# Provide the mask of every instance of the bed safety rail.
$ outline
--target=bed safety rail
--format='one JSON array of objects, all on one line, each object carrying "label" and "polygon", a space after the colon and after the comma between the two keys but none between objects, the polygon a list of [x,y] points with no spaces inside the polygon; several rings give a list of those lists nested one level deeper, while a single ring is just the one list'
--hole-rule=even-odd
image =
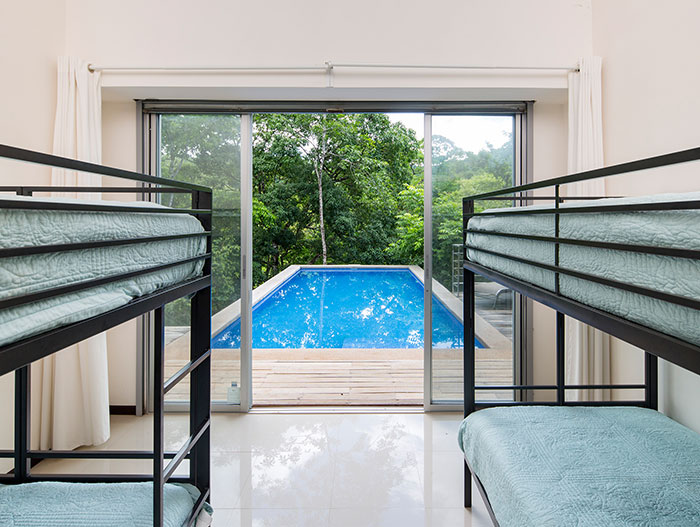
[{"label": "bed safety rail", "polygon": [[[599,196],[566,197],[560,190],[568,184],[700,160],[700,147],[673,153],[491,192],[465,197],[463,201],[463,229],[465,300],[465,343],[473,342],[473,333],[474,309],[473,294],[474,272],[557,310],[556,360],[557,383],[550,385],[475,386],[472,376],[474,351],[468,344],[465,348],[465,386],[470,393],[465,393],[466,414],[483,405],[475,402],[473,394],[475,390],[517,390],[523,394],[527,390],[552,390],[557,392],[557,404],[565,404],[565,391],[581,389],[645,389],[645,399],[636,403],[656,408],[657,391],[656,382],[656,356],[664,358],[700,374],[700,348],[696,345],[573,300],[560,293],[561,276],[565,275],[694,309],[700,309],[700,300],[581,272],[561,266],[559,262],[560,246],[571,245],[700,260],[700,251],[686,248],[617,243],[568,238],[560,236],[560,222],[562,215],[700,209],[700,200],[683,200],[640,203],[577,205],[575,201],[603,199]],[[564,314],[573,317],[642,348],[647,352],[646,365],[647,373],[645,384],[607,385],[570,385],[564,383]],[[546,236],[509,233],[483,229],[473,230],[467,225],[470,219],[477,216],[512,216],[514,222],[521,215],[548,215],[554,217],[554,236]],[[554,266],[515,255],[468,244],[469,233],[549,243],[554,246]],[[554,276],[554,292],[490,269],[468,259],[468,251],[480,252],[552,272]],[[475,212],[475,203],[485,200],[511,203],[514,207],[480,212]],[[545,200],[553,202],[554,206],[523,210],[517,206]],[[553,189],[551,195],[530,195],[532,190]],[[493,402],[486,405],[493,406],[504,403]],[[561,207],[567,200],[573,204]]]},{"label": "bed safety rail", "polygon": [[[0,309],[21,305],[84,289],[108,284],[134,276],[197,261],[205,261],[202,275],[137,298],[125,305],[94,317],[50,330],[0,347],[0,374],[15,371],[15,450],[0,451],[0,458],[14,459],[14,469],[11,474],[0,476],[0,483],[8,484],[41,481],[98,482],[120,482],[153,481],[153,525],[160,526],[163,520],[163,486],[167,481],[193,484],[201,493],[186,523],[192,526],[210,494],[210,365],[211,359],[210,332],[212,222],[212,190],[206,187],[4,145],[0,145],[1,158],[113,177],[134,182],[134,186],[105,187],[75,186],[0,186],[0,192],[28,196],[43,192],[134,194],[144,199],[163,193],[191,194],[191,207],[178,209],[142,206],[37,201],[0,198],[0,208],[54,210],[173,214],[192,214],[202,223],[202,233],[116,239],[104,241],[0,249],[0,259],[21,256],[146,243],[181,238],[206,238],[205,254],[157,265],[134,272],[122,273],[0,300]],[[32,362],[152,310],[155,322],[153,379],[154,383],[153,450],[83,451],[32,450],[30,446],[30,366]],[[165,379],[164,356],[164,304],[191,294],[191,326],[190,358],[187,364],[169,379]],[[130,459],[153,460],[152,474],[55,474],[45,475],[32,473],[32,466],[42,459]],[[187,376],[190,376],[190,412],[189,437],[177,452],[164,451],[164,398],[166,393]],[[188,475],[174,475],[184,460],[189,460]]]}]

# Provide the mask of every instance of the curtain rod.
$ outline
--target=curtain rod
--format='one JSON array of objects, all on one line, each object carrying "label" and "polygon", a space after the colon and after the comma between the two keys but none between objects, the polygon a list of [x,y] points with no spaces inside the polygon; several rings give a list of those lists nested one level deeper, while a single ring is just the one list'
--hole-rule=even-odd
[{"label": "curtain rod", "polygon": [[278,71],[316,71],[330,73],[336,68],[375,69],[423,69],[446,70],[511,70],[534,71],[560,71],[564,72],[579,71],[578,66],[553,67],[549,66],[510,66],[468,65],[439,65],[417,64],[381,64],[359,63],[334,63],[327,60],[324,65],[308,66],[109,66],[88,64],[88,68],[90,72],[105,71],[120,71],[124,72],[135,71],[170,72],[219,72]]}]

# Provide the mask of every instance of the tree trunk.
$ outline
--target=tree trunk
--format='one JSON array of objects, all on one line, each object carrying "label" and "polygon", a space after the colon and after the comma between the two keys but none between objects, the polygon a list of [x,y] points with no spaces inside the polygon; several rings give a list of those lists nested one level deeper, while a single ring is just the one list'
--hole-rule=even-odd
[{"label": "tree trunk", "polygon": [[327,150],[326,137],[326,116],[325,113],[322,117],[322,131],[319,143],[319,155],[314,165],[317,178],[318,186],[319,214],[319,221],[322,250],[322,259],[323,265],[327,265],[327,248],[325,234],[325,229],[323,205],[323,176],[325,160]]}]

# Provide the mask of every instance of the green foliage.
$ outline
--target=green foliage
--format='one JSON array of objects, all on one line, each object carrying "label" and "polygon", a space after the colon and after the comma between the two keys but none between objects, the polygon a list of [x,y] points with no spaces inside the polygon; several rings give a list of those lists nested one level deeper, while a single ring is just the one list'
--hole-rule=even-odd
[{"label": "green foliage", "polygon": [[[433,144],[433,277],[450,290],[452,280],[453,246],[462,244],[462,197],[491,191],[513,185],[512,166],[513,151],[512,138],[499,148],[489,147],[477,153],[466,152],[458,147],[449,139],[441,136],[434,136]],[[400,208],[397,218],[396,239],[386,250],[402,263],[421,264],[423,260],[423,183],[421,177],[400,194]],[[474,207],[478,211],[495,207],[509,206],[507,203],[496,201],[478,201]]]},{"label": "green foliage", "polygon": [[385,249],[395,240],[400,193],[422,167],[421,145],[413,131],[392,122],[383,114],[322,115],[316,114],[259,114],[255,116],[254,167],[255,198],[278,220],[272,223],[254,222],[254,261],[256,283],[269,279],[290,264],[317,264],[322,262],[319,217],[317,167],[322,165],[325,230],[329,264],[395,264],[395,256]]},{"label": "green foliage", "polygon": [[[213,204],[215,211],[212,221],[213,242],[212,273],[213,290],[212,311],[216,312],[238,299],[240,293],[240,116],[225,114],[212,115],[163,115],[161,119],[161,173],[163,177],[205,185],[213,188]],[[166,306],[166,320],[169,325],[187,325],[189,321],[189,300],[180,299]],[[170,206],[191,207],[190,194],[163,194],[162,203]]]},{"label": "green foliage", "polygon": [[[254,288],[292,264],[322,264],[322,247],[319,207],[319,176],[323,194],[323,211],[328,264],[423,264],[423,163],[422,144],[413,131],[381,114],[255,114],[253,141],[253,277]],[[218,311],[240,298],[240,118],[236,115],[163,115],[161,122],[161,173],[165,177],[207,185],[214,189],[213,248],[213,313]],[[512,139],[499,148],[490,147],[477,153],[463,151],[445,137],[433,137],[433,264],[436,278],[450,288],[453,244],[461,243],[461,202],[463,197],[512,185]],[[168,325],[185,325],[189,321],[189,302],[181,299],[167,306]],[[188,194],[163,195],[164,205],[190,206]],[[499,206],[498,202],[482,202],[479,207]]]}]

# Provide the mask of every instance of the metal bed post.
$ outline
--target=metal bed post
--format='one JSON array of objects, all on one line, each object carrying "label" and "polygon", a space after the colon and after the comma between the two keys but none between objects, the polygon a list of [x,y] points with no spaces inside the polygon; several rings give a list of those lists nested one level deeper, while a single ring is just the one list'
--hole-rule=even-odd
[{"label": "metal bed post", "polygon": [[565,320],[565,315],[557,310],[556,315],[556,380],[557,404],[561,405],[565,405]]},{"label": "metal bed post", "polygon": [[658,408],[658,358],[654,355],[645,351],[644,362],[645,384],[645,403],[647,407],[657,410]]},{"label": "metal bed post", "polygon": [[[211,412],[211,396],[210,392],[211,376],[210,366],[211,322],[210,312],[211,300],[211,280],[209,286],[197,292],[191,300],[191,327],[190,360],[193,364],[206,354],[210,354],[191,372],[190,385],[190,436],[194,437],[206,427],[199,439],[192,449],[190,457],[190,475],[192,482],[200,491],[202,496],[207,496],[210,489],[210,433],[209,424]],[[193,195],[193,208],[212,210],[212,192],[195,191]],[[207,231],[212,231],[212,214],[205,214],[198,217]],[[211,259],[206,259],[204,266],[204,275],[211,275]],[[207,253],[210,254],[212,249],[212,236],[207,238]]]},{"label": "metal bed post", "polygon": [[[557,310],[556,315],[556,366],[557,404],[563,405],[565,402],[565,315]],[[560,215],[558,211],[561,203],[560,190],[560,185],[555,185],[554,189],[555,193],[554,201],[555,205],[554,220],[555,226],[554,259],[555,267],[558,268],[560,263],[560,246],[559,242],[560,232]],[[560,274],[555,271],[555,294],[560,295]]]},{"label": "metal bed post", "polygon": [[[30,475],[31,469],[31,460],[28,454],[30,447],[30,425],[31,421],[30,406],[31,365],[27,365],[15,370],[15,437],[14,452],[15,456],[14,465],[15,482],[22,483],[27,481]],[[31,196],[33,190],[21,187],[16,190],[17,195],[24,196]]]},{"label": "metal bed post", "polygon": [[153,445],[153,526],[158,527],[162,526],[163,518],[163,503],[165,478],[163,473],[164,453],[164,399],[165,395],[164,384],[164,306],[159,306],[154,312],[154,371],[153,375],[154,387]]},{"label": "metal bed post", "polygon": [[14,450],[14,475],[16,483],[23,483],[27,481],[30,474],[30,465],[31,461],[28,455],[30,447],[30,373],[31,364],[15,370],[15,431],[14,435],[15,439]]},{"label": "metal bed post", "polygon": [[[475,276],[473,272],[465,268],[463,280],[464,338],[463,372],[464,380],[464,414],[465,418],[475,411],[475,295]],[[464,507],[472,507],[471,471],[465,458],[464,463]],[[470,200],[463,200],[463,207],[464,222],[463,233],[464,260],[467,260],[466,225],[469,216],[474,213],[474,202]]]}]

